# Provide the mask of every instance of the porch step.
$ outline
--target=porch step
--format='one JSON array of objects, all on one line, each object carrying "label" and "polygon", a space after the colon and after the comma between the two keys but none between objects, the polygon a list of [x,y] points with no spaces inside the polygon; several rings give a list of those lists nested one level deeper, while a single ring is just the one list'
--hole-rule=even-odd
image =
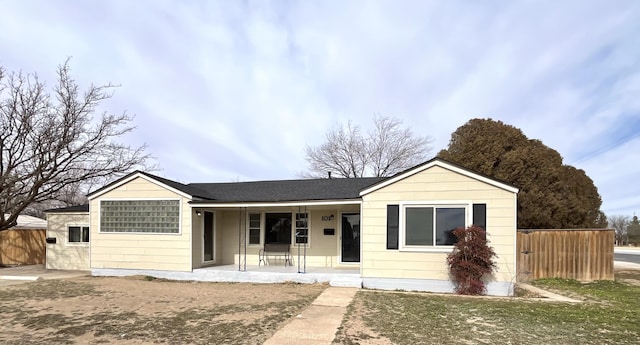
[{"label": "porch step", "polygon": [[336,276],[332,277],[329,283],[330,286],[341,287],[351,287],[362,288],[362,280],[360,275],[355,275],[343,274],[345,275]]}]

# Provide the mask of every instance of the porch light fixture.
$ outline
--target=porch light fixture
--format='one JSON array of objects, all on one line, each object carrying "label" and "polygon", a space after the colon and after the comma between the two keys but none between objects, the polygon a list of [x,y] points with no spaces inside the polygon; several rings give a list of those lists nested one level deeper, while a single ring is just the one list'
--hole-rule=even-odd
[{"label": "porch light fixture", "polygon": [[195,211],[197,216],[201,216],[202,215],[202,211],[198,210]]}]

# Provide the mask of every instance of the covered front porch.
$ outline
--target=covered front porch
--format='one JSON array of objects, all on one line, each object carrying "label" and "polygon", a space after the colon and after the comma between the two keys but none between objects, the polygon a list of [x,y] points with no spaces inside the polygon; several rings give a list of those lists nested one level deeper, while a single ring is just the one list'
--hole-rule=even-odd
[{"label": "covered front porch", "polygon": [[[193,213],[193,250],[192,267],[194,271],[202,269],[208,270],[229,271],[234,266],[236,271],[256,272],[273,275],[299,273],[328,274],[321,269],[342,269],[359,273],[361,250],[360,228],[361,218],[359,201],[346,201],[328,202],[319,202],[275,203],[265,204],[248,203],[238,204],[192,204]],[[274,243],[280,248],[286,248],[286,253],[264,253],[267,246],[273,247]],[[306,280],[310,278],[288,277],[283,279],[290,281]],[[331,281],[326,278],[318,278],[322,283]],[[245,274],[238,277],[249,276]]]},{"label": "covered front porch", "polygon": [[92,276],[121,276],[142,275],[165,279],[189,281],[214,282],[272,283],[285,283],[289,282],[309,284],[320,283],[327,283],[332,286],[351,287],[363,287],[359,267],[345,268],[315,267],[307,267],[306,273],[300,273],[297,266],[270,265],[264,266],[248,265],[245,270],[239,270],[238,265],[221,265],[195,269],[189,272],[150,270],[97,269],[92,270]]}]

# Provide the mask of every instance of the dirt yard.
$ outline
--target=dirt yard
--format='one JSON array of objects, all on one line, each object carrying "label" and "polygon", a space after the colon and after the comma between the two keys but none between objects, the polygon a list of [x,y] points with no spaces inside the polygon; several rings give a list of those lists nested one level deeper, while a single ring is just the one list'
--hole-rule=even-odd
[{"label": "dirt yard", "polygon": [[325,285],[282,284],[201,283],[164,281],[146,277],[115,278],[111,277],[84,277],[64,280],[48,280],[0,288],[0,343],[7,344],[55,343],[60,344],[151,344],[156,343],[179,344],[260,344],[266,340],[290,318],[296,315],[312,302],[326,287]]}]

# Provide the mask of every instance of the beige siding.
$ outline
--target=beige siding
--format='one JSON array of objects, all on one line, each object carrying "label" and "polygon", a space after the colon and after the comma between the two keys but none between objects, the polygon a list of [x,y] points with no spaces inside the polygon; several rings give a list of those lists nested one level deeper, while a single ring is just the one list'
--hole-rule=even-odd
[{"label": "beige siding", "polygon": [[68,243],[68,226],[89,226],[89,213],[48,213],[47,218],[48,227],[46,237],[51,238],[56,238],[56,243],[50,243],[46,244],[46,269],[77,270],[88,270],[90,267],[89,257],[90,253],[90,248],[89,243]]},{"label": "beige siding", "polygon": [[[306,253],[308,267],[341,267],[339,254],[340,234],[339,221],[341,212],[359,212],[359,205],[344,205],[329,207],[308,207],[307,211],[310,215],[310,238]],[[220,259],[217,263],[225,265],[232,264],[238,264],[242,257],[238,255],[240,250],[239,243],[240,236],[246,236],[246,213],[258,212],[265,213],[294,212],[293,218],[299,208],[281,207],[265,208],[243,210],[241,218],[238,210],[223,209],[215,211],[217,219],[218,253]],[[258,255],[261,245],[247,245],[246,250],[247,254],[246,259],[247,265],[258,265]],[[292,245],[291,250],[292,263],[297,265],[298,255],[298,249],[297,245]],[[335,230],[334,235],[324,235],[324,228],[331,228]],[[332,220],[323,220],[322,216],[334,216]],[[273,264],[281,264],[276,258]],[[305,251],[301,246],[301,257]],[[239,231],[244,232],[239,235]]]},{"label": "beige siding", "polygon": [[[109,191],[90,201],[91,219],[91,268],[140,269],[187,271],[192,269],[193,252],[191,242],[192,228],[192,217],[189,199],[142,178],[137,178]],[[140,199],[179,199],[181,203],[181,225],[180,234],[118,233],[99,233],[99,218],[100,200],[119,199],[123,200]]]},{"label": "beige siding", "polygon": [[415,252],[386,249],[386,205],[405,202],[456,201],[469,201],[473,203],[485,203],[487,207],[487,224],[488,238],[497,254],[498,269],[495,275],[495,280],[501,282],[509,282],[514,279],[516,270],[514,252],[516,223],[515,194],[464,175],[436,166],[430,168],[373,192],[363,197],[362,226],[363,230],[362,241],[362,276],[366,278],[401,278],[449,280],[446,262],[447,252]]}]

